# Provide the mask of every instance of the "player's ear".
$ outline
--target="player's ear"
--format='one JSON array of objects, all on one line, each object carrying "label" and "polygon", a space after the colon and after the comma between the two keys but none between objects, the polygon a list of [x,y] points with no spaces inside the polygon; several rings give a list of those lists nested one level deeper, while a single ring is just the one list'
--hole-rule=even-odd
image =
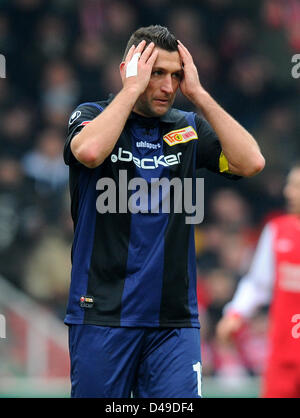
[{"label": "player's ear", "polygon": [[122,61],[119,66],[120,75],[123,83],[124,83],[125,75],[125,63],[126,62]]}]

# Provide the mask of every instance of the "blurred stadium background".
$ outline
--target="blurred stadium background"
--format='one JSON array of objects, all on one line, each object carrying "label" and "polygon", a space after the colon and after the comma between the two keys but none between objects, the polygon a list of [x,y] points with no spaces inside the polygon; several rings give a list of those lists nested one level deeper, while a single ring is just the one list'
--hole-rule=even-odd
[{"label": "blurred stadium background", "polygon": [[[203,84],[218,102],[222,105],[257,138],[267,162],[263,173],[254,178],[232,183],[205,172],[205,221],[195,229],[198,264],[198,293],[202,330],[203,392],[206,397],[258,397],[260,377],[264,367],[268,306],[261,310],[239,336],[236,347],[222,347],[215,338],[215,326],[221,315],[223,306],[230,299],[241,276],[247,271],[261,228],[270,217],[283,211],[282,187],[289,165],[299,155],[300,143],[299,99],[300,83],[291,76],[291,57],[300,51],[300,5],[298,0],[130,0],[0,0],[0,53],[6,58],[6,78],[0,79],[0,291],[1,336],[0,341],[0,397],[67,397],[70,390],[66,327],[63,323],[69,285],[72,226],[69,213],[68,171],[62,159],[67,122],[72,111],[80,102],[99,100],[121,88],[118,65],[129,36],[137,27],[152,24],[167,25],[192,52]],[[192,110],[191,105],[180,94],[175,105]]]}]

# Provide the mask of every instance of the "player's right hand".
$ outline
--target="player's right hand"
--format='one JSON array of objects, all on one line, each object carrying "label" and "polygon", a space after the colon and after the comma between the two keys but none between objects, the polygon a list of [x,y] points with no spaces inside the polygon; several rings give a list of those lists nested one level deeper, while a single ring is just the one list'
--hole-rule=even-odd
[{"label": "player's right hand", "polygon": [[136,91],[138,95],[142,94],[148,86],[151,76],[153,66],[156,60],[158,55],[158,51],[155,47],[155,45],[152,41],[145,49],[146,41],[144,40],[139,43],[139,46],[132,46],[128,52],[125,61],[121,63],[120,69],[123,86],[123,88],[128,88]]},{"label": "player's right hand", "polygon": [[229,343],[233,338],[236,333],[241,329],[244,322],[242,317],[237,315],[231,314],[226,314],[218,323],[216,329],[216,335],[218,340],[223,343]]}]

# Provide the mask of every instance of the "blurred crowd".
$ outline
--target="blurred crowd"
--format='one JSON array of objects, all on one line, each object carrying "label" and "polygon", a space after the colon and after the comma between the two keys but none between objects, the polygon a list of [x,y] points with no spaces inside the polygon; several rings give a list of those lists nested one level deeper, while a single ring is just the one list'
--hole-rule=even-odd
[{"label": "blurred crowd", "polygon": [[[153,24],[165,25],[190,49],[198,69],[202,84],[222,106],[252,133],[258,142],[266,159],[266,169],[256,177],[233,182],[207,172],[200,173],[205,179],[205,221],[196,228],[196,247],[198,263],[198,295],[202,328],[203,362],[205,375],[233,376],[261,374],[266,349],[267,307],[257,315],[238,337],[238,348],[220,346],[215,337],[215,326],[226,302],[230,300],[238,282],[248,268],[261,228],[270,217],[285,210],[281,190],[291,162],[299,155],[299,103],[300,83],[291,76],[291,57],[300,51],[300,1],[293,0],[169,0],[1,0],[0,5],[0,52],[6,58],[6,77],[0,80],[0,274],[60,317],[64,317],[70,277],[70,250],[73,234],[68,186],[68,169],[64,164],[62,156],[68,121],[73,109],[81,102],[101,100],[120,89],[119,64],[129,36],[138,27]],[[180,93],[175,106],[188,110],[195,110]]]}]

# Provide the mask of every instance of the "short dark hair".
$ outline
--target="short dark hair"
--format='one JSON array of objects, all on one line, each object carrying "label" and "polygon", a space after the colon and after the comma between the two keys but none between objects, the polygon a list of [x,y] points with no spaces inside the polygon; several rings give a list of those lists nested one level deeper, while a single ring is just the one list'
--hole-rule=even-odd
[{"label": "short dark hair", "polygon": [[152,42],[158,47],[162,49],[166,50],[170,52],[177,51],[178,49],[178,43],[175,36],[169,31],[167,27],[165,27],[158,25],[151,25],[147,27],[142,27],[136,30],[131,36],[128,42],[124,54],[123,59],[124,61],[126,57],[128,52],[132,45],[137,46],[142,40],[146,40],[146,46]]}]

